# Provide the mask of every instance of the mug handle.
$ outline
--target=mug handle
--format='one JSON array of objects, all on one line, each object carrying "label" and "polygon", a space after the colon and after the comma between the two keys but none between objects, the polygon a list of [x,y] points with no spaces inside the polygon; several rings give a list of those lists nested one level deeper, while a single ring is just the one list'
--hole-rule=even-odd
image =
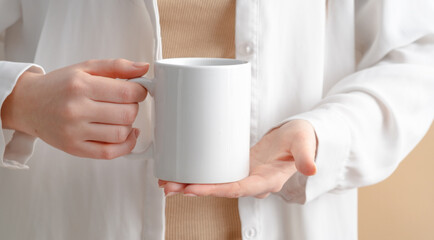
[{"label": "mug handle", "polygon": [[[132,160],[134,159],[143,158],[149,158],[153,156],[153,142],[151,142],[148,147],[144,150],[139,152],[132,152],[128,154],[123,156],[124,158]],[[154,79],[144,78],[146,77],[142,77],[138,78],[128,79],[128,81],[135,82],[141,84],[148,92],[151,96],[154,96],[155,87],[154,83]]]},{"label": "mug handle", "polygon": [[140,84],[148,91],[151,96],[155,96],[154,95],[155,88],[154,79],[144,78],[146,77],[139,77],[141,78],[136,78],[130,79],[127,81],[135,82]]}]

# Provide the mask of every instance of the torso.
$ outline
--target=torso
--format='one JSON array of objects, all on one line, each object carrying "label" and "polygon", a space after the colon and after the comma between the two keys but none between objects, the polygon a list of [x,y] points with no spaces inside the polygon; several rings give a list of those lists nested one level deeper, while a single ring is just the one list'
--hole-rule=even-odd
[{"label": "torso", "polygon": [[[235,0],[222,0],[218,1],[206,0],[188,0],[182,1],[158,0],[164,58],[183,57],[210,57],[235,58]],[[186,197],[179,194],[166,198],[166,239],[241,239],[241,227],[238,210],[238,199],[232,199],[209,197]]]}]

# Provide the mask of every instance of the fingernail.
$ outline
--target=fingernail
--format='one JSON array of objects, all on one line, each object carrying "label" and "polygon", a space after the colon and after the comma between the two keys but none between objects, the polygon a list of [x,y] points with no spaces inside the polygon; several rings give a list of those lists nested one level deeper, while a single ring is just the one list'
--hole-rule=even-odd
[{"label": "fingernail", "polygon": [[190,193],[185,193],[187,194],[183,194],[183,196],[188,197],[197,197],[197,195]]},{"label": "fingernail", "polygon": [[137,68],[142,68],[148,65],[149,65],[149,63],[143,62],[135,62],[134,61],[133,66]]},{"label": "fingernail", "polygon": [[159,188],[163,188],[167,185],[165,184],[161,184],[163,185],[159,185]]},{"label": "fingernail", "polygon": [[140,130],[136,128],[134,131],[135,138],[137,139],[140,134]]},{"label": "fingernail", "polygon": [[170,192],[166,194],[166,197],[168,197],[178,194],[178,192]]}]

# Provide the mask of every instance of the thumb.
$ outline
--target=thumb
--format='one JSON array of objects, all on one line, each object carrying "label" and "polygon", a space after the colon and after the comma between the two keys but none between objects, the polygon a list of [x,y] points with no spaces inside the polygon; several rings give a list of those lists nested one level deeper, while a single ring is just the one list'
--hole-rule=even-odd
[{"label": "thumb", "polygon": [[106,59],[102,60],[89,60],[85,62],[78,64],[81,69],[86,72],[92,75],[107,77],[112,78],[120,78],[127,79],[132,78],[139,77],[143,75],[148,71],[149,67],[149,63],[141,62],[134,62],[124,59]]},{"label": "thumb", "polygon": [[297,170],[301,173],[308,176],[316,174],[315,154],[316,150],[316,136],[310,136],[310,134],[306,132],[302,133],[305,135],[300,137],[294,141],[291,151],[294,159]]}]

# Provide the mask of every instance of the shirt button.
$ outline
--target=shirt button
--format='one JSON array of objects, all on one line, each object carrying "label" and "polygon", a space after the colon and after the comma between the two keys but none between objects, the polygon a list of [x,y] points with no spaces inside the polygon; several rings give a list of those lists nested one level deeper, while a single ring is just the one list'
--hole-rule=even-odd
[{"label": "shirt button", "polygon": [[247,56],[252,55],[254,51],[253,44],[252,42],[246,42],[242,44],[239,48],[240,55],[241,54]]},{"label": "shirt button", "polygon": [[253,227],[249,228],[248,228],[244,230],[244,236],[248,239],[256,237],[257,233],[256,229]]}]

